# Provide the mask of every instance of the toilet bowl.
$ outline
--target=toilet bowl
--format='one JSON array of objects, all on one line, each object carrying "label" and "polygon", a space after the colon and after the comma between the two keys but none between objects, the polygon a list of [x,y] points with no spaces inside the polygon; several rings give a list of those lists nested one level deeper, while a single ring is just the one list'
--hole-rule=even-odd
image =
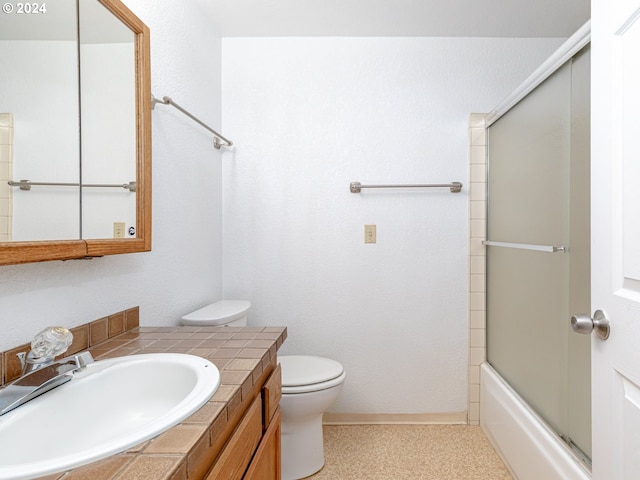
[{"label": "toilet bowl", "polygon": [[[315,356],[297,355],[278,356],[282,374],[282,398],[280,403],[282,420],[281,429],[281,480],[295,480],[310,476],[320,470],[324,465],[324,456],[322,422],[323,413],[335,402],[342,388],[346,374],[341,364],[333,360]],[[251,305],[247,300],[222,300],[201,308],[182,317],[180,322],[184,325],[197,326],[247,326],[247,313]]]},{"label": "toilet bowl", "polygon": [[289,356],[279,356],[282,372],[282,388],[281,411],[282,415],[281,436],[281,460],[282,480],[294,480],[308,477],[321,469],[325,462],[324,455],[322,421],[323,414],[336,400],[342,388],[346,374],[341,364],[333,360],[320,357],[301,355],[291,355]]}]

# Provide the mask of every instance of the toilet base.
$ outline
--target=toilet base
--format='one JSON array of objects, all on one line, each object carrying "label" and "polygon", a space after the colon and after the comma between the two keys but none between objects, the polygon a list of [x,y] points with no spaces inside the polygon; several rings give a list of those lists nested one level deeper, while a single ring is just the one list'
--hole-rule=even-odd
[{"label": "toilet base", "polygon": [[325,463],[323,443],[322,414],[309,418],[287,423],[283,420],[281,437],[282,457],[281,465],[282,473],[282,480],[298,480],[309,476],[321,470]]},{"label": "toilet base", "polygon": [[281,436],[281,462],[282,480],[297,480],[310,476],[323,468],[325,461],[323,439],[323,429],[322,420],[324,411],[332,405],[337,398],[342,388],[342,384],[333,387],[318,391],[296,394],[289,394],[283,393],[280,404],[282,413]]}]

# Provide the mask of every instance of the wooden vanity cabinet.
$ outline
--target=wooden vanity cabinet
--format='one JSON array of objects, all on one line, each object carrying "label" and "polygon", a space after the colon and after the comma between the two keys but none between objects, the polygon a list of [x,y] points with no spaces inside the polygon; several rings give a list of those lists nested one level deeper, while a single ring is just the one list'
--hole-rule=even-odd
[{"label": "wooden vanity cabinet", "polygon": [[281,418],[280,409],[278,408],[266,431],[250,465],[244,477],[245,480],[272,480],[281,478],[281,467],[280,462],[281,444]]},{"label": "wooden vanity cabinet", "polygon": [[281,476],[280,455],[281,447],[280,432],[281,417],[279,406],[281,395],[281,370],[279,364],[266,381],[245,412],[221,453],[209,471],[206,480],[279,480]]}]

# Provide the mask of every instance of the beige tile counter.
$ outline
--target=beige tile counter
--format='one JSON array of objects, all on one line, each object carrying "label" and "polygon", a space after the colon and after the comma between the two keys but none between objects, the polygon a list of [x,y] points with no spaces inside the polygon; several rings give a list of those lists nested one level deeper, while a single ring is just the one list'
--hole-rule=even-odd
[{"label": "beige tile counter", "polygon": [[[65,473],[40,477],[47,480],[188,480],[203,478],[208,468],[221,451],[236,424],[276,365],[276,355],[287,334],[285,327],[185,327],[138,327],[89,348],[96,360],[125,355],[160,352],[187,353],[207,358],[217,366],[221,373],[221,385],[212,398],[201,409],[178,425],[153,439],[124,452],[94,463]],[[121,400],[126,403],[126,391]]]}]

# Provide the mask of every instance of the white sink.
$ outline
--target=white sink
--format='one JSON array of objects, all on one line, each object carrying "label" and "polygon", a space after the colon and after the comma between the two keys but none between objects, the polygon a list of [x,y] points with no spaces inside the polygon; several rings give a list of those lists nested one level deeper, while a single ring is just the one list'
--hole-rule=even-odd
[{"label": "white sink", "polygon": [[159,353],[127,356],[108,359],[89,364],[84,371],[75,374],[73,380],[51,391],[0,417],[0,480],[28,479],[68,470],[123,451],[151,438],[181,422],[205,404],[218,388],[221,376],[215,365],[203,358],[184,354]]}]

